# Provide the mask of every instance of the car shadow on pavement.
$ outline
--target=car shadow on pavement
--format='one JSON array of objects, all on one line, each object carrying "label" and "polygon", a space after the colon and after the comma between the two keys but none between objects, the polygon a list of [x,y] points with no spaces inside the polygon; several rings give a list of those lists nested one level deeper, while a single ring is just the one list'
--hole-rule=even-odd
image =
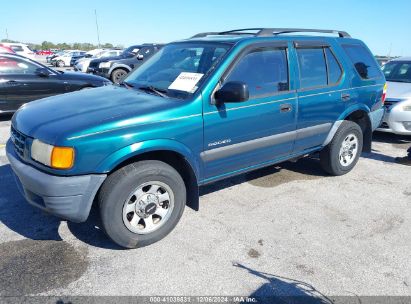
[{"label": "car shadow on pavement", "polygon": [[262,272],[255,270],[238,263],[233,263],[233,266],[249,271],[248,273],[257,277],[264,279],[266,282],[253,292],[249,297],[255,299],[260,303],[268,303],[272,304],[279,303],[284,304],[288,303],[299,304],[330,304],[334,302],[315,288],[311,284],[288,278]]},{"label": "car shadow on pavement", "polygon": [[[373,135],[373,142],[391,144],[395,148],[403,150],[403,156],[406,156],[407,152],[411,145],[411,136],[404,136],[381,132],[375,132]],[[377,149],[373,148],[370,154],[366,152],[362,153],[361,157],[384,162],[391,163],[395,163],[396,161],[395,157],[390,156],[383,154]]]},{"label": "car shadow on pavement", "polygon": [[329,176],[326,172],[321,169],[318,156],[314,154],[312,156],[300,159],[296,162],[284,162],[232,177],[204,186],[200,188],[200,196],[206,195],[210,193],[218,191],[244,183],[249,183],[255,186],[268,188],[269,187],[273,187],[296,180],[308,180],[317,179]]},{"label": "car shadow on pavement", "polygon": [[[33,240],[52,240],[61,241],[62,239],[59,233],[59,228],[62,220],[28,204],[18,190],[10,165],[2,165],[0,169],[0,223],[24,237]],[[87,221],[83,223],[77,223],[67,222],[68,229],[79,240],[92,246],[108,249],[123,249],[114,244],[105,234],[102,230],[98,214],[98,208],[93,207]]]}]

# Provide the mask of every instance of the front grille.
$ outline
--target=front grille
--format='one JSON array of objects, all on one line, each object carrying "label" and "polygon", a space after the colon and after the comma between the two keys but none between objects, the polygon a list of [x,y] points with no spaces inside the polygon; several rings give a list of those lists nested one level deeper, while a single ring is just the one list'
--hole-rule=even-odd
[{"label": "front grille", "polygon": [[13,143],[15,152],[22,158],[24,158],[24,154],[26,143],[26,139],[27,137],[23,134],[19,132],[15,129],[12,126],[11,128],[11,139]]}]

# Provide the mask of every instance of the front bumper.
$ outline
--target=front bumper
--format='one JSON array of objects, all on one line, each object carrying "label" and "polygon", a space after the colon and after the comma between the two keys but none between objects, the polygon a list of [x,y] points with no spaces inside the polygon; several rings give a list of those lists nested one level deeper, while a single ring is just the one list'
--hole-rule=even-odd
[{"label": "front bumper", "polygon": [[402,110],[402,105],[397,105],[386,112],[383,118],[382,123],[378,128],[377,131],[386,132],[401,135],[411,135],[411,111],[406,111]]},{"label": "front bumper", "polygon": [[6,154],[15,175],[15,179],[19,189],[30,204],[55,215],[74,222],[84,222],[88,217],[92,203],[97,192],[106,177],[104,174],[94,175],[68,176],[70,177],[60,176],[56,176],[42,172],[22,162],[16,154],[13,147],[13,143],[9,140],[6,146]]},{"label": "front bumper", "polygon": [[94,68],[90,68],[90,66],[87,70],[87,73],[91,73],[95,75],[103,77],[109,79],[110,76],[108,72],[109,72],[109,69]]}]

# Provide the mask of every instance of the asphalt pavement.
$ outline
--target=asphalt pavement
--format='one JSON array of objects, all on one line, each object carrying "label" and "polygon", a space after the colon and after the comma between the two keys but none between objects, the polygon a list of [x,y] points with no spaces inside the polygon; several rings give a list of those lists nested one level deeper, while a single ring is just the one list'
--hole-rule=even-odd
[{"label": "asphalt pavement", "polygon": [[327,296],[382,295],[411,296],[411,185],[410,181],[411,167],[396,164],[393,158],[405,155],[405,151],[411,144],[411,138],[380,134],[376,134],[372,153],[365,153],[354,170],[350,174],[340,177],[328,177],[319,167],[318,159],[304,159],[294,163],[285,163],[233,178],[202,188],[199,213],[187,208],[177,228],[165,239],[151,246],[134,250],[124,250],[114,245],[101,231],[98,210],[94,208],[88,222],[81,224],[67,223],[28,205],[18,191],[4,153],[4,145],[8,137],[10,124],[9,117],[1,117],[0,126],[0,295],[143,295],[147,296],[162,295],[242,295],[247,296],[308,295],[319,299]]}]

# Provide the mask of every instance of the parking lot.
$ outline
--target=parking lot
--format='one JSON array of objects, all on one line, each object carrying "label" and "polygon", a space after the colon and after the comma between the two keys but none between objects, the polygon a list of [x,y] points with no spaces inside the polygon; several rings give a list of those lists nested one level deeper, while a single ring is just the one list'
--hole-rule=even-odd
[{"label": "parking lot", "polygon": [[411,142],[411,138],[380,134],[376,134],[372,153],[363,155],[358,165],[350,174],[340,177],[328,177],[320,170],[317,159],[306,159],[293,163],[286,163],[260,170],[201,188],[200,213],[187,208],[179,225],[166,239],[151,246],[135,250],[123,250],[112,244],[99,228],[98,210],[94,210],[88,221],[82,224],[67,223],[34,208],[27,204],[17,190],[6,158],[4,145],[8,137],[10,117],[2,117],[0,124],[0,234],[0,295],[40,294],[45,295],[240,295],[248,296],[287,295],[309,295],[325,299],[325,296],[382,295],[411,295],[411,265],[408,260],[411,249],[411,197],[410,168],[394,163],[395,157],[404,155]]}]

